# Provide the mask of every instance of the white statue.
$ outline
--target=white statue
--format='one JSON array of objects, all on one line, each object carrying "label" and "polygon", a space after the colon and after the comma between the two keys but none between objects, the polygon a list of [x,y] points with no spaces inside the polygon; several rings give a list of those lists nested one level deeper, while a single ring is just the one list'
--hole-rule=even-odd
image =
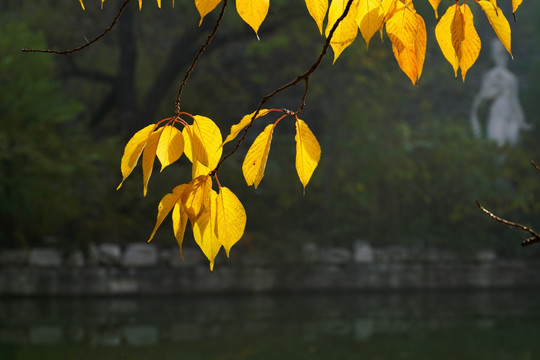
[{"label": "white statue", "polygon": [[526,123],[524,115],[518,99],[518,82],[516,77],[507,68],[508,55],[504,47],[498,40],[494,40],[492,44],[492,56],[495,66],[484,76],[480,90],[473,102],[471,112],[471,122],[475,136],[482,137],[482,132],[478,117],[478,109],[483,101],[491,101],[486,126],[486,137],[496,141],[499,146],[507,144],[518,144],[520,130],[527,130],[531,128],[530,124]]}]

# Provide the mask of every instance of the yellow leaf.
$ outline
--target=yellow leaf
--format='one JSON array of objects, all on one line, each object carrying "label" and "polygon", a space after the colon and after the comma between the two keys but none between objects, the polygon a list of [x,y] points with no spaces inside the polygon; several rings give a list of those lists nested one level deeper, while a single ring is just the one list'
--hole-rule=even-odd
[{"label": "yellow leaf", "polygon": [[201,175],[190,182],[182,193],[181,199],[189,219],[193,222],[198,218],[208,204],[210,191],[212,186],[212,181],[210,177],[205,175]]},{"label": "yellow leaf", "polygon": [[172,213],[172,221],[174,234],[178,244],[181,257],[182,257],[182,245],[188,218],[187,214],[181,202],[177,202],[174,206]]},{"label": "yellow leaf", "polygon": [[257,34],[260,26],[264,20],[268,12],[269,6],[269,0],[236,0],[236,7],[237,11],[240,16],[255,32]]},{"label": "yellow leaf", "polygon": [[[357,4],[353,4],[350,8],[346,16],[339,24],[333,34],[330,44],[334,52],[334,63],[340,55],[356,38],[358,31],[358,26],[356,22],[357,14]],[[348,0],[332,0],[328,14],[328,23],[325,31],[325,35],[328,39],[331,30],[337,21],[343,14]]]},{"label": "yellow leaf", "polygon": [[238,241],[243,235],[247,219],[245,209],[237,197],[227,187],[221,187],[217,199],[217,221],[216,232],[219,242],[223,245],[228,258],[230,250]]},{"label": "yellow leaf", "polygon": [[140,11],[142,8],[142,0],[138,0],[139,6]]},{"label": "yellow leaf", "polygon": [[164,128],[158,144],[156,154],[161,164],[161,172],[166,167],[180,158],[183,152],[184,146],[184,141],[182,133],[174,126],[165,126]]},{"label": "yellow leaf", "polygon": [[509,53],[512,55],[511,48],[511,30],[510,26],[501,9],[495,6],[490,2],[483,0],[476,2],[479,4],[486,15],[491,25],[498,37],[501,42]]},{"label": "yellow leaf", "polygon": [[321,148],[316,138],[307,125],[303,120],[298,119],[296,122],[296,134],[295,138],[296,144],[296,167],[299,178],[305,189],[313,173],[319,162],[321,154]]},{"label": "yellow leaf", "polygon": [[123,155],[121,161],[121,171],[123,178],[117,189],[118,190],[122,185],[125,180],[131,173],[137,164],[139,158],[147,142],[150,135],[154,129],[156,125],[155,124],[151,124],[140,130],[136,133],[133,136],[128,142],[125,147]]},{"label": "yellow leaf", "polygon": [[429,0],[429,2],[433,8],[435,13],[436,18],[438,18],[438,7],[441,1],[442,0]]},{"label": "yellow leaf", "polygon": [[143,172],[143,195],[146,196],[148,183],[151,176],[156,155],[157,148],[160,141],[160,138],[163,131],[163,127],[162,127],[152,133],[149,137],[143,152],[142,168]]},{"label": "yellow leaf", "polygon": [[450,62],[454,69],[455,75],[457,78],[457,69],[461,68],[462,77],[464,82],[467,71],[474,63],[478,57],[480,51],[481,45],[480,39],[474,26],[473,15],[468,5],[464,4],[460,6],[456,4],[448,8],[447,12],[441,18],[435,29],[436,37],[440,47],[446,59]]},{"label": "yellow leaf", "polygon": [[161,0],[156,0],[158,5],[158,8],[161,8]]},{"label": "yellow leaf", "polygon": [[513,13],[515,13],[521,4],[522,2],[522,0],[512,0]]},{"label": "yellow leaf", "polygon": [[216,202],[217,194],[214,190],[210,190],[208,194],[209,199],[208,204],[198,218],[194,222],[192,219],[192,227],[194,239],[210,262],[210,270],[213,271],[215,257],[217,256],[222,245],[219,241],[216,235],[216,217],[217,209]]},{"label": "yellow leaf", "polygon": [[201,17],[199,24],[199,26],[201,25],[204,17],[213,10],[214,10],[217,5],[222,1],[220,0],[195,0],[195,5]]},{"label": "yellow leaf", "polygon": [[454,18],[459,10],[459,5],[456,4],[449,7],[445,13],[440,19],[435,29],[435,33],[437,41],[441,50],[443,54],[447,60],[452,66],[454,70],[456,79],[457,77],[457,71],[459,67],[459,61],[458,56],[453,44],[452,37],[452,26],[454,22]]},{"label": "yellow leaf", "polygon": [[425,24],[422,18],[414,11],[407,7],[403,6],[398,10],[396,10],[386,23],[386,31],[392,43],[393,52],[400,67],[415,85],[422,72],[426,49],[426,40],[427,38]]},{"label": "yellow leaf", "polygon": [[315,21],[318,27],[321,34],[322,34],[322,30],[323,22],[327,12],[328,8],[328,0],[305,0],[307,8],[309,13]]},{"label": "yellow leaf", "polygon": [[257,188],[264,175],[266,165],[270,148],[274,128],[274,124],[269,124],[257,137],[251,146],[247,153],[242,166],[244,177],[248,186],[254,185],[255,188]]},{"label": "yellow leaf", "polygon": [[[252,113],[244,116],[241,121],[237,124],[233,125],[231,128],[230,133],[222,144],[221,146],[222,146],[231,141],[235,139],[238,134],[247,126],[251,123],[253,116],[255,112]],[[256,119],[264,116],[269,113],[269,109],[261,109],[255,118]]]},{"label": "yellow leaf", "polygon": [[156,223],[148,241],[149,242],[152,240],[157,230],[166,217],[177,203],[180,199],[183,192],[187,185],[183,184],[178,186],[174,188],[172,193],[166,194],[161,200],[158,206],[158,211]]},{"label": "yellow leaf", "polygon": [[380,0],[361,0],[358,6],[358,11],[356,21],[362,35],[366,43],[366,47],[369,47],[369,41],[377,31],[381,29],[384,19],[384,15]]},{"label": "yellow leaf", "polygon": [[195,159],[204,165],[213,169],[217,164],[221,158],[222,150],[221,144],[222,142],[222,136],[219,127],[210,119],[206,117],[198,115],[195,115],[193,124],[184,133],[184,153],[193,163]]},{"label": "yellow leaf", "polygon": [[83,10],[85,10],[84,3],[83,5],[83,0],[79,0],[80,2],[80,4]]}]

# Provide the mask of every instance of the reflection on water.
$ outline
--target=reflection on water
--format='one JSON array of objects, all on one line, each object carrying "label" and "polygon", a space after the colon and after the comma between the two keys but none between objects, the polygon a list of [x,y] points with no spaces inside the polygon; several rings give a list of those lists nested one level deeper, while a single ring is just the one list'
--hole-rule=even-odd
[{"label": "reflection on water", "polygon": [[467,359],[540,359],[540,292],[513,292],[379,293],[322,295],[318,294],[265,296],[195,296],[158,298],[30,299],[0,299],[0,359],[216,359]]}]

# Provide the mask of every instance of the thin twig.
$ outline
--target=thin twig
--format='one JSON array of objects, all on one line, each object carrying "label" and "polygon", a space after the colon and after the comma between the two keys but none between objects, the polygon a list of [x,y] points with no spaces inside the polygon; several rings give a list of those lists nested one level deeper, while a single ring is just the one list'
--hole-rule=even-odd
[{"label": "thin twig", "polygon": [[77,52],[86,48],[90,46],[98,41],[113,29],[117,22],[127,5],[131,0],[124,0],[124,2],[118,11],[112,22],[103,32],[93,39],[85,44],[81,46],[71,49],[61,51],[44,49],[22,49],[22,52],[45,53],[55,54],[60,55],[68,55]]},{"label": "thin twig", "polygon": [[271,93],[263,97],[252,117],[251,121],[244,129],[242,135],[237,142],[235,146],[228,154],[223,157],[211,173],[212,174],[218,171],[224,161],[234,154],[239,148],[241,144],[246,138],[247,134],[249,131],[262,108],[267,101],[279,93],[295,85],[304,79],[306,85],[299,110],[295,113],[291,114],[291,116],[298,115],[303,110],[309,87],[308,78],[318,68],[326,54],[333,36],[338,26],[348,14],[354,0],[348,0],[343,13],[335,22],[328,35],[326,41],[318,58],[308,70],[292,81],[271,92]]},{"label": "thin twig", "polygon": [[531,161],[531,163],[536,169],[536,170],[540,171],[540,166],[538,165],[533,161]]},{"label": "thin twig", "polygon": [[492,218],[497,221],[512,227],[518,228],[532,235],[531,237],[527,239],[522,242],[522,246],[526,246],[540,241],[540,235],[532,229],[521,224],[515,223],[502,218],[497,216],[485,208],[477,200],[476,202],[477,206],[484,212]]},{"label": "thin twig", "polygon": [[199,59],[217,32],[218,28],[219,28],[224,15],[225,9],[227,5],[227,0],[224,0],[221,10],[215,25],[212,31],[209,35],[207,39],[203,44],[194,58],[191,65],[187,71],[181,84],[178,93],[176,97],[175,109],[177,116],[180,112],[180,101],[182,94],[184,88],[193,70]]}]

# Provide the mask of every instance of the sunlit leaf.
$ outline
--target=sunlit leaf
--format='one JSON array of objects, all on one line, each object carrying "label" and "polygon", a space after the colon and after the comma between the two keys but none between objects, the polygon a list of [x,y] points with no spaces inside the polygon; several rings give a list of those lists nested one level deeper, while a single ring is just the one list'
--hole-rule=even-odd
[{"label": "sunlit leaf", "polygon": [[217,199],[217,221],[216,233],[219,241],[223,246],[226,252],[227,256],[229,256],[230,249],[234,246],[243,235],[247,219],[245,209],[235,194],[225,187],[221,187]]},{"label": "sunlit leaf", "polygon": [[236,7],[237,11],[240,16],[255,32],[257,34],[260,26],[264,20],[268,12],[269,6],[269,0],[236,0]]},{"label": "sunlit leaf", "polygon": [[422,18],[413,10],[402,5],[386,22],[386,30],[389,37],[392,42],[392,46],[395,57],[400,67],[410,79],[415,85],[422,72],[426,49],[426,42],[427,38],[425,24]]},{"label": "sunlit leaf", "polygon": [[199,27],[201,25],[204,17],[213,10],[214,10],[217,5],[222,1],[220,0],[195,0],[195,5],[199,13],[201,18],[199,23]]},{"label": "sunlit leaf", "polygon": [[264,175],[266,165],[270,148],[274,128],[274,124],[269,124],[257,137],[251,146],[247,153],[242,166],[244,177],[248,186],[254,185],[255,188],[257,188]]},{"label": "sunlit leaf", "polygon": [[370,40],[376,32],[380,30],[383,24],[384,16],[383,8],[382,8],[380,0],[365,0],[359,2],[357,16],[356,21],[362,35],[366,43],[366,47],[369,47]]},{"label": "sunlit leaf", "polygon": [[300,180],[303,185],[304,191],[313,173],[319,162],[321,154],[321,148],[316,138],[307,125],[303,120],[298,119],[296,122],[296,134],[295,138],[296,144],[296,159],[295,163],[297,172]]},{"label": "sunlit leaf", "polygon": [[133,136],[128,142],[125,147],[123,155],[121,161],[121,171],[123,178],[117,189],[118,190],[122,185],[125,180],[131,173],[137,164],[139,158],[142,152],[145,147],[149,137],[156,125],[155,124],[151,124],[140,130],[136,133]]},{"label": "sunlit leaf", "polygon": [[305,0],[307,8],[309,13],[315,21],[318,27],[321,34],[323,29],[323,22],[326,16],[326,13],[328,9],[328,0]]},{"label": "sunlit leaf", "polygon": [[174,188],[172,193],[166,194],[161,200],[158,206],[158,211],[156,223],[148,241],[149,242],[152,240],[157,230],[160,226],[166,217],[177,203],[179,201],[186,186],[185,184],[178,186]]},{"label": "sunlit leaf", "polygon": [[84,3],[83,5],[83,0],[79,0],[81,6],[83,10],[85,10]]},{"label": "sunlit leaf", "polygon": [[496,7],[490,2],[483,0],[476,2],[479,4],[486,15],[491,25],[498,37],[501,42],[509,53],[512,55],[511,48],[511,30],[510,26],[501,9]]},{"label": "sunlit leaf", "polygon": [[165,126],[162,133],[157,147],[156,154],[161,164],[161,172],[166,167],[180,158],[183,152],[184,146],[184,141],[182,133],[174,126]]},{"label": "sunlit leaf", "polygon": [[[358,33],[359,28],[356,22],[357,14],[357,6],[351,6],[346,16],[338,25],[331,39],[330,44],[334,52],[334,63],[340,55],[355,39]],[[328,38],[331,30],[337,21],[343,14],[347,4],[348,0],[332,0],[328,14],[328,21],[325,32],[325,36]]]},{"label": "sunlit leaf", "polygon": [[178,244],[181,258],[183,254],[182,247],[185,231],[186,230],[188,217],[183,205],[179,200],[174,206],[172,213],[172,222],[174,234]]},{"label": "sunlit leaf", "polygon": [[201,175],[190,182],[183,191],[181,199],[189,219],[193,222],[198,218],[208,204],[210,191],[212,186],[212,181],[210,177],[205,175]]},{"label": "sunlit leaf", "polygon": [[522,0],[512,0],[512,3],[513,13],[515,13],[521,4],[522,2]]},{"label": "sunlit leaf", "polygon": [[456,34],[454,41],[461,38],[458,51],[459,64],[461,71],[463,81],[465,81],[466,74],[468,70],[476,61],[479,55],[481,47],[481,42],[474,25],[474,21],[472,12],[467,4],[460,5],[460,7],[463,17],[462,34]]},{"label": "sunlit leaf", "polygon": [[[198,115],[195,115],[193,124],[189,127],[189,131],[184,129],[184,152],[189,159],[193,162],[194,158],[204,165],[213,169],[220,160],[222,152],[222,137],[220,129],[212,120],[206,117]],[[191,130],[191,136],[188,135]]]},{"label": "sunlit leaf", "polygon": [[219,252],[222,245],[219,241],[216,234],[216,222],[217,208],[216,203],[217,193],[213,190],[210,189],[208,196],[208,203],[203,212],[197,218],[195,221],[191,220],[194,239],[210,262],[210,270],[213,271],[215,258]]},{"label": "sunlit leaf", "polygon": [[459,62],[458,55],[452,41],[452,27],[454,23],[454,18],[459,10],[459,5],[456,4],[449,7],[445,13],[440,19],[435,29],[435,33],[437,41],[441,50],[443,54],[447,60],[452,66],[454,70],[455,76],[457,79],[457,71],[459,67]]},{"label": "sunlit leaf", "polygon": [[152,133],[149,137],[143,152],[142,166],[143,174],[143,195],[146,196],[147,192],[148,183],[152,173],[158,145],[160,141],[160,138],[164,128],[162,127]]},{"label": "sunlit leaf", "polygon": [[442,0],[429,0],[429,2],[433,8],[435,13],[436,18],[438,18],[438,7],[441,1]]},{"label": "sunlit leaf", "polygon": [[138,0],[139,6],[140,11],[142,8],[142,0]]},{"label": "sunlit leaf", "polygon": [[[238,134],[247,126],[251,123],[253,116],[255,112],[252,113],[244,116],[241,121],[237,124],[233,125],[231,128],[230,133],[222,144],[221,146],[235,139]],[[270,111],[267,109],[261,109],[255,118],[256,119],[265,116]]]}]

